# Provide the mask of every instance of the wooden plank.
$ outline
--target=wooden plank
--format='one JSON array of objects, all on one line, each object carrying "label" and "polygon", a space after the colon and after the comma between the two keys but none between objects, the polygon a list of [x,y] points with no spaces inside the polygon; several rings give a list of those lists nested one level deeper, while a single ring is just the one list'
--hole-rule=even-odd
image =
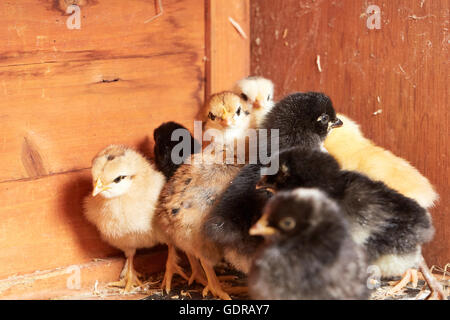
[{"label": "wooden plank", "polygon": [[91,189],[90,169],[76,172],[57,175],[30,181],[15,181],[0,184],[0,221],[0,279],[14,274],[29,273],[39,270],[52,269],[77,263],[83,263],[95,258],[118,254],[118,251],[110,247],[101,240],[95,227],[88,223],[82,212],[82,201]]},{"label": "wooden plank", "polygon": [[90,167],[90,161],[97,151],[111,143],[122,143],[137,146],[148,139],[152,140],[152,130],[164,121],[171,120],[178,121],[192,127],[192,121],[199,109],[203,86],[202,79],[203,70],[201,62],[191,53],[143,58],[138,58],[12,66],[0,69],[0,78],[7,79],[0,94],[0,133],[2,137],[0,147],[0,181],[22,179]]},{"label": "wooden plank", "polygon": [[193,1],[185,0],[180,1],[170,0],[163,0],[164,14],[152,21],[145,23],[158,12],[157,1],[127,0],[115,0],[103,1],[83,0],[80,7],[81,19],[81,29],[67,29],[66,22],[70,15],[64,13],[59,6],[58,1],[48,0],[22,0],[20,1],[0,1],[0,20],[2,24],[0,31],[0,66],[61,61],[109,59],[114,58],[144,56],[193,51],[203,56],[203,52],[197,50],[204,48],[204,3],[200,0]]},{"label": "wooden plank", "polygon": [[[274,79],[277,98],[293,91],[306,90],[322,91],[331,96],[337,110],[358,121],[366,135],[380,145],[407,159],[423,173],[436,186],[441,198],[439,206],[432,211],[436,232],[435,240],[424,249],[430,262],[442,266],[449,262],[450,252],[450,217],[446,212],[450,204],[448,189],[450,178],[450,142],[449,137],[450,117],[448,87],[448,1],[414,1],[404,0],[394,1],[380,0],[375,3],[381,8],[381,30],[368,30],[367,25],[367,1],[276,1],[252,1],[252,72]],[[318,68],[316,56],[320,56],[322,73]],[[382,113],[376,115],[372,114],[380,109]]]},{"label": "wooden plank", "polygon": [[[213,93],[231,89],[235,81],[249,75],[250,69],[250,8],[249,0],[206,0],[206,22],[207,26],[206,35],[206,41],[207,63],[206,70],[207,74],[206,95],[208,96]],[[230,21],[231,17],[241,28],[245,33],[247,38],[244,38],[236,29]]]},{"label": "wooden plank", "polygon": [[[116,299],[138,299],[150,295],[140,291],[140,294],[122,296],[118,288],[107,288],[106,284],[117,280],[125,262],[125,258],[121,257],[98,259],[86,263],[73,265],[62,267],[52,270],[44,270],[18,276],[13,276],[6,279],[0,280],[0,299]],[[148,276],[164,270],[166,256],[166,250],[162,250],[161,246],[154,250],[137,254],[135,260],[135,268],[142,274]],[[151,288],[157,288],[158,284],[154,284]]]},{"label": "wooden plank", "polygon": [[[70,30],[65,27],[66,17],[58,7],[46,1],[26,0],[19,3],[4,2],[0,4],[0,19],[6,27],[0,29],[0,39],[4,40],[0,48],[0,132],[3,136],[0,146],[0,181],[24,179],[89,167],[92,156],[101,148],[110,143],[121,143],[144,146],[147,150],[151,149],[147,135],[151,137],[153,129],[163,121],[176,120],[192,128],[192,120],[200,107],[203,94],[204,64],[202,60],[204,53],[204,5],[202,1],[164,1],[164,14],[147,24],[143,23],[156,12],[154,6],[142,1],[82,1],[83,24],[80,30]],[[36,39],[52,39],[61,45],[42,43]]]}]

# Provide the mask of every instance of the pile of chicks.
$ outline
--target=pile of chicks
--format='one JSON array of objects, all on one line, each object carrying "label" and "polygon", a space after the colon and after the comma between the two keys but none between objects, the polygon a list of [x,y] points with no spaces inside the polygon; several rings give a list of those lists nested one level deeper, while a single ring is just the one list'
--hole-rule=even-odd
[{"label": "pile of chicks", "polygon": [[[160,243],[168,245],[168,254],[162,288],[169,292],[174,274],[180,275],[191,285],[194,281],[204,286],[203,297],[210,293],[219,299],[229,299],[234,288],[225,290],[213,267],[222,261],[248,276],[248,288],[237,288],[248,290],[250,297],[256,299],[366,299],[370,297],[368,266],[375,266],[382,277],[403,277],[392,289],[392,294],[411,282],[415,287],[420,270],[431,291],[429,298],[445,299],[444,290],[430,272],[422,256],[421,247],[432,239],[434,230],[428,209],[439,198],[428,180],[406,161],[379,147],[363,136],[357,124],[343,115],[335,113],[331,100],[325,94],[313,92],[290,94],[275,104],[273,82],[262,77],[248,77],[237,82],[232,91],[214,94],[205,106],[204,129],[214,129],[223,133],[221,141],[213,140],[214,152],[203,156],[203,161],[186,161],[176,165],[171,155],[179,142],[172,140],[172,132],[185,127],[173,122],[164,123],[154,131],[155,165],[133,149],[114,144],[101,151],[93,160],[92,171],[94,190],[84,201],[85,215],[98,229],[104,240],[124,252],[127,259],[119,281],[112,284],[129,291],[141,282],[133,266],[133,258],[137,248],[148,248]],[[279,149],[271,154],[271,161],[277,161],[279,170],[273,175],[263,175],[261,170],[269,165],[260,163],[207,161],[230,150],[236,151],[237,141],[246,140],[247,129],[278,129]],[[190,136],[191,148],[182,158],[191,160],[202,151],[202,144]],[[183,251],[189,260],[191,271],[189,277],[178,263],[177,249]]]}]

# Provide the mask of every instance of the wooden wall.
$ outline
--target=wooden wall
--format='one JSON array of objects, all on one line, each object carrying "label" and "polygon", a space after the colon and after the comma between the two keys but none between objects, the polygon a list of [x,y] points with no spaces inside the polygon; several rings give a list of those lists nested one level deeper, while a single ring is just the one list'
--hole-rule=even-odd
[{"label": "wooden wall", "polygon": [[[207,55],[206,72],[207,77],[206,88],[206,95],[232,89],[235,82],[240,79],[249,75],[250,71],[250,0],[208,0],[206,11],[206,51]],[[236,26],[241,29],[240,33],[230,22],[230,18],[237,24]]]},{"label": "wooden wall", "polygon": [[[436,186],[441,198],[438,206],[432,210],[436,232],[435,240],[425,248],[426,256],[432,264],[444,265],[450,261],[450,196],[448,190],[450,182],[450,117],[448,87],[449,0],[373,0],[334,1],[312,0],[253,0],[251,7],[251,72],[275,80],[277,98],[294,91],[316,90],[324,92],[331,96],[337,110],[352,117],[360,123],[365,134],[378,144],[407,159],[423,173]],[[366,8],[373,3],[381,8],[381,29],[368,30]],[[320,59],[321,73],[317,64],[318,55]],[[382,113],[373,115],[380,108]]]},{"label": "wooden wall", "polygon": [[82,216],[81,201],[91,188],[90,171],[91,160],[98,151],[110,143],[122,143],[136,147],[148,154],[152,147],[152,130],[164,121],[174,120],[193,128],[192,122],[204,99],[205,67],[205,1],[163,0],[164,14],[150,22],[144,23],[159,12],[158,1],[124,0],[81,0],[81,29],[69,30],[66,26],[67,15],[59,8],[59,1],[47,0],[0,1],[0,156],[0,279],[8,276],[64,266],[118,253],[99,240],[96,230],[88,224]]}]

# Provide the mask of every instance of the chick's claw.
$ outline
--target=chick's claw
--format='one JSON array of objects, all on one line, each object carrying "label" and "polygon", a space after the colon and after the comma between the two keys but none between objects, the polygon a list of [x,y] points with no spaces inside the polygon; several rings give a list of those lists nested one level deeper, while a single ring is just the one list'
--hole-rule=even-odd
[{"label": "chick's claw", "polygon": [[202,296],[205,298],[208,294],[210,291],[212,295],[220,299],[225,300],[232,300],[230,296],[224,291],[220,287],[215,289],[208,287],[210,286],[206,286],[203,290],[202,292]]},{"label": "chick's claw", "polygon": [[233,275],[222,275],[217,277],[221,281],[233,281],[238,279],[238,277]]},{"label": "chick's claw", "polygon": [[230,286],[231,287],[226,287],[226,291],[230,294],[238,295],[241,294],[248,294],[248,287],[238,286],[234,287]]},{"label": "chick's claw", "polygon": [[203,285],[203,286],[207,286],[207,281],[204,274],[203,270],[197,258],[196,257],[189,254],[187,254],[188,259],[191,267],[191,275],[188,281],[188,285],[191,286],[194,281]]},{"label": "chick's claw", "polygon": [[401,290],[406,287],[407,284],[411,282],[413,288],[416,288],[418,283],[418,271],[415,269],[408,269],[403,275],[401,280],[395,283],[394,281],[394,287],[389,290],[388,294],[392,295],[395,294]]},{"label": "chick's claw", "polygon": [[139,274],[135,271],[132,265],[133,261],[132,257],[129,260],[128,258],[124,269],[125,273],[122,279],[118,281],[109,283],[106,285],[109,287],[115,287],[124,288],[124,292],[126,293],[130,292],[133,288],[134,286],[139,287],[140,287],[144,284],[138,279]]},{"label": "chick's claw", "polygon": [[202,293],[203,297],[207,296],[208,292],[211,292],[214,296],[219,298],[223,300],[231,300],[231,297],[222,289],[219,281],[212,266],[208,263],[202,260],[201,261],[201,265],[202,265],[207,277],[208,285],[204,288]]}]

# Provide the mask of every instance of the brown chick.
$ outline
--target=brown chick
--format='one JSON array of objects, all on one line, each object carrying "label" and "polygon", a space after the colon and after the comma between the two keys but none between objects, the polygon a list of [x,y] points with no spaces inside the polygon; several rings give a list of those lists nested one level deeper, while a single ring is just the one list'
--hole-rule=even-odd
[{"label": "brown chick", "polygon": [[215,134],[215,130],[221,133],[223,139],[216,139],[219,137],[214,137],[214,141],[218,144],[227,143],[231,145],[238,139],[242,138],[245,134],[250,125],[251,117],[250,118],[251,106],[246,101],[235,94],[231,92],[224,91],[211,96],[205,110],[204,120],[205,138],[210,140],[211,134]]},{"label": "brown chick", "polygon": [[358,171],[377,181],[381,181],[391,188],[406,196],[415,200],[424,208],[430,208],[438,198],[438,195],[428,180],[415,168],[407,161],[380,147],[375,145],[372,141],[364,137],[357,124],[352,120],[341,114],[336,115],[343,121],[343,126],[337,130],[333,130],[327,137],[324,143],[325,147],[332,156],[334,156],[344,170]]},{"label": "brown chick", "polygon": [[141,285],[133,265],[133,260],[136,249],[152,247],[160,242],[155,233],[152,226],[153,215],[160,192],[165,182],[163,174],[158,171],[139,153],[127,147],[119,145],[110,145],[99,153],[92,161],[92,175],[94,187],[92,194],[86,197],[84,203],[84,213],[87,219],[97,227],[103,240],[124,252],[127,260],[121,275],[124,277],[119,281],[109,285],[124,287],[126,292],[130,291],[135,284]]},{"label": "brown chick", "polygon": [[[235,163],[229,164],[217,163],[217,153],[226,153],[232,148],[231,143],[238,132],[244,132],[248,127],[249,121],[236,118],[247,117],[244,101],[232,93],[225,92],[213,96],[208,105],[208,120],[205,127],[209,128],[213,127],[225,134],[225,141],[215,141],[210,145],[217,146],[212,153],[203,153],[201,161],[195,161],[195,154],[191,160],[191,164],[184,164],[180,166],[173,176],[166,184],[161,192],[160,203],[156,211],[154,222],[158,229],[163,231],[162,235],[166,237],[165,242],[169,245],[176,246],[186,253],[191,264],[192,274],[189,280],[189,284],[196,281],[206,286],[202,293],[205,297],[209,290],[213,295],[222,299],[230,299],[229,295],[222,289],[213,267],[223,258],[222,250],[204,237],[201,228],[218,196],[222,193],[239,171],[242,166]],[[165,277],[166,292],[170,285],[171,275]],[[201,268],[206,272],[206,280]],[[234,123],[226,120],[231,118]]]}]

